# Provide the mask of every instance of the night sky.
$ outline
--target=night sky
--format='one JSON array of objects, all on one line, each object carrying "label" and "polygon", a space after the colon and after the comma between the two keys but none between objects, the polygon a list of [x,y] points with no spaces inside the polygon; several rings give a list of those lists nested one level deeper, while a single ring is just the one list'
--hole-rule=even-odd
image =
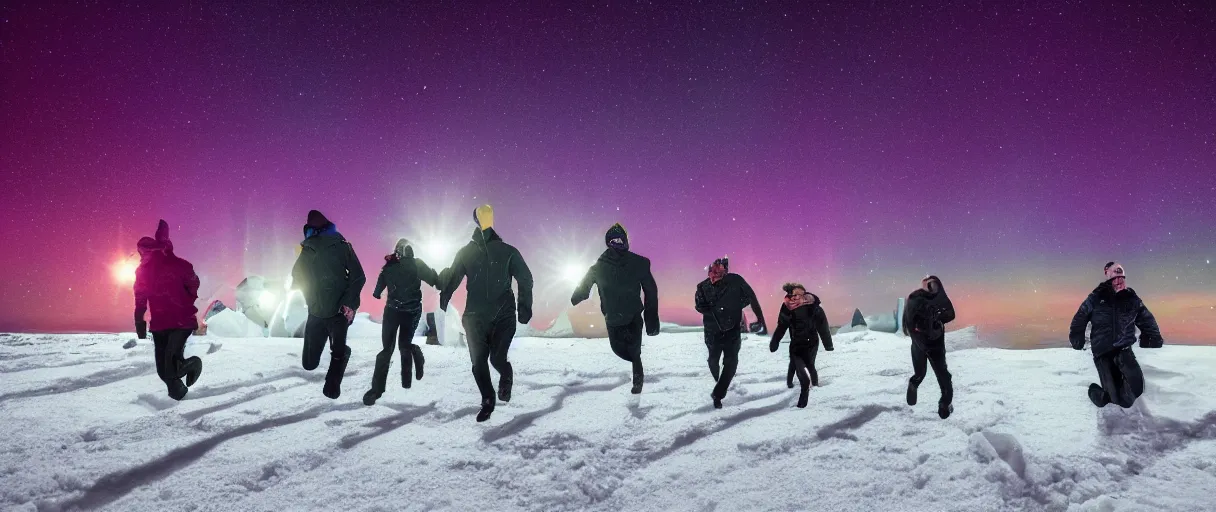
[{"label": "night sky", "polygon": [[[665,321],[697,322],[691,298],[707,264],[724,253],[757,290],[774,324],[782,282],[797,279],[822,296],[830,321],[842,324],[857,306],[867,313],[888,311],[930,271],[942,277],[964,325],[979,324],[983,335],[1019,346],[1065,342],[1070,315],[1100,279],[1105,261],[1120,260],[1171,342],[1216,343],[1216,38],[1216,4],[1207,1],[1129,2],[732,2],[686,3],[372,2],[76,2],[14,0],[0,6],[0,177],[0,331],[132,330],[131,286],[116,283],[112,270],[163,217],[171,224],[177,253],[192,262],[203,280],[202,299],[231,299],[233,286],[247,273],[279,278],[288,272],[308,209],[320,209],[351,240],[372,279],[396,239],[467,241],[474,206],[493,203],[500,235],[521,249],[537,277],[537,327],[558,314],[573,287],[558,277],[570,259],[591,263],[613,221],[626,224],[636,251],[653,259]],[[368,283],[362,310],[380,316]]]}]

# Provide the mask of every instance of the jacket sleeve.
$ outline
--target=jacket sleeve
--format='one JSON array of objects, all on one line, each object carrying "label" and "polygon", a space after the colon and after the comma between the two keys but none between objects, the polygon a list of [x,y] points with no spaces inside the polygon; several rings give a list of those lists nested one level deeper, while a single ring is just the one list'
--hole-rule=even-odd
[{"label": "jacket sleeve", "polygon": [[788,324],[786,316],[783,309],[779,308],[778,320],[777,325],[773,332],[770,345],[778,345],[788,330]]},{"label": "jacket sleeve", "polygon": [[954,307],[949,297],[943,292],[940,295],[942,300],[938,310],[938,320],[944,324],[952,322],[956,316]]},{"label": "jacket sleeve", "polygon": [[351,245],[347,242],[346,247],[347,254],[346,265],[348,277],[346,290],[343,295],[341,304],[346,306],[353,310],[357,310],[360,305],[360,294],[367,280],[366,275],[356,254]]},{"label": "jacket sleeve", "polygon": [[1141,301],[1135,322],[1140,331],[1140,348],[1159,348],[1163,346],[1163,339],[1158,325],[1153,315]]},{"label": "jacket sleeve", "polygon": [[707,296],[705,290],[707,287],[706,285],[708,281],[703,281],[698,286],[694,298],[696,311],[704,315],[711,315],[714,311],[714,303],[712,298]]},{"label": "jacket sleeve", "polygon": [[595,273],[596,275],[596,266],[591,266],[583,278],[576,287],[573,292],[571,298],[571,302],[572,306],[576,306],[590,297],[591,288],[596,282]]},{"label": "jacket sleeve", "polygon": [[302,263],[303,253],[301,252],[297,257],[292,269],[291,274],[292,279],[291,288],[304,292],[308,284],[307,279],[304,275],[304,268]]},{"label": "jacket sleeve", "polygon": [[830,327],[826,317],[826,313],[822,308],[818,308],[815,314],[815,318],[816,328],[822,343],[826,350],[834,350]]},{"label": "jacket sleeve", "polygon": [[137,324],[144,322],[145,315],[147,310],[149,293],[147,280],[141,268],[136,270],[136,277],[133,288],[135,301],[134,319]]},{"label": "jacket sleeve", "polygon": [[532,274],[521,254],[516,249],[510,262],[510,272],[512,277],[516,280],[518,288],[518,311],[521,321],[526,323],[532,317],[533,293],[533,289],[534,283]]},{"label": "jacket sleeve", "polygon": [[464,250],[462,249],[455,258],[451,267],[445,269],[441,275],[440,284],[440,302],[439,306],[441,310],[446,311],[451,298],[455,291],[464,279],[466,271],[464,263]]},{"label": "jacket sleeve", "polygon": [[439,286],[440,280],[438,275],[435,270],[430,267],[423,261],[419,259],[414,259],[420,280],[433,287]]},{"label": "jacket sleeve", "polygon": [[901,320],[903,334],[909,337],[913,328],[910,326],[913,321],[913,305],[914,303],[911,296],[905,301],[903,314]]},{"label": "jacket sleeve", "polygon": [[643,294],[643,315],[647,333],[653,333],[657,335],[660,329],[659,306],[659,298],[657,284],[652,273],[650,262],[647,260],[645,264],[644,273],[642,277],[641,286]]},{"label": "jacket sleeve", "polygon": [[763,315],[760,303],[750,285],[744,280],[740,278],[744,298],[750,305],[753,312],[757,320],[763,326],[767,325]]},{"label": "jacket sleeve", "polygon": [[1092,310],[1092,296],[1089,296],[1081,305],[1071,321],[1069,333],[1069,341],[1073,348],[1077,350],[1083,350],[1086,341],[1084,334],[1086,326],[1090,321]]},{"label": "jacket sleeve", "polygon": [[373,297],[377,299],[381,299],[381,294],[386,287],[385,276],[385,271],[383,267],[379,273],[378,277],[373,293]]}]

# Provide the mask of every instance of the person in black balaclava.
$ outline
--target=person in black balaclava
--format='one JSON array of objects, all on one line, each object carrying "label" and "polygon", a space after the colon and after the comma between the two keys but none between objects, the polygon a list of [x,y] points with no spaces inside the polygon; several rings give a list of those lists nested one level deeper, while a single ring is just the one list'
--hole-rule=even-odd
[{"label": "person in black balaclava", "polygon": [[606,249],[587,273],[573,293],[571,303],[575,306],[588,299],[593,285],[597,287],[608,333],[611,348],[618,357],[632,363],[633,381],[631,393],[638,394],[642,391],[644,376],[641,356],[643,324],[648,336],[657,336],[660,330],[658,312],[658,289],[652,274],[650,260],[630,251],[627,231],[618,222],[610,228],[605,236]]},{"label": "person in black balaclava", "polygon": [[416,259],[409,241],[403,238],[396,243],[393,253],[385,257],[386,261],[381,271],[373,293],[374,298],[379,299],[386,288],[388,293],[382,320],[382,350],[377,356],[370,390],[364,395],[363,402],[367,405],[373,405],[385,391],[387,376],[395,344],[399,344],[402,357],[401,384],[404,389],[412,386],[412,370],[420,381],[424,373],[424,358],[421,348],[412,342],[422,311],[422,282],[437,287],[439,278],[435,271],[420,259]]},{"label": "person in black balaclava", "polygon": [[[532,316],[532,300],[533,280],[531,272],[517,249],[503,241],[494,229],[494,211],[489,204],[475,209],[474,216],[477,226],[469,243],[458,252],[452,265],[441,274],[440,308],[445,311],[452,295],[464,279],[468,278],[465,311],[462,317],[473,367],[472,371],[481,395],[481,409],[476,418],[479,423],[488,420],[495,408],[495,392],[489,368],[491,364],[500,374],[498,400],[510,402],[513,382],[513,368],[507,356],[517,326],[516,317],[519,323],[528,323]],[[518,284],[519,296],[517,303],[511,285],[512,278]]]},{"label": "person in black balaclava", "polygon": [[808,404],[810,386],[819,386],[819,380],[815,365],[816,356],[822,339],[825,350],[832,351],[833,347],[829,325],[818,297],[805,291],[805,287],[797,283],[788,283],[782,287],[786,293],[782,306],[779,311],[778,323],[770,343],[770,352],[778,351],[780,340],[788,330],[791,338],[789,350],[791,372],[796,374],[801,384],[801,389],[797,407],[804,408]]},{"label": "person in black balaclava", "polygon": [[927,372],[926,364],[931,365],[939,384],[941,395],[938,409],[939,417],[946,419],[953,411],[952,401],[953,395],[951,375],[948,371],[945,357],[946,351],[944,340],[945,325],[955,319],[954,308],[937,276],[929,275],[922,280],[921,287],[910,294],[907,300],[903,320],[903,332],[911,338],[911,350],[914,374],[909,381],[907,392],[907,403],[914,406],[917,402],[917,391]]},{"label": "person in black balaclava", "polygon": [[1140,348],[1159,348],[1163,346],[1163,340],[1156,320],[1133,289],[1127,287],[1124,268],[1116,262],[1108,262],[1104,270],[1105,279],[1083,302],[1071,322],[1069,337],[1072,348],[1083,351],[1085,344],[1085,327],[1092,323],[1089,343],[1101,384],[1091,383],[1088,392],[1091,402],[1099,408],[1112,402],[1124,408],[1130,408],[1144,391],[1144,376],[1132,350],[1138,327]]},{"label": "person in black balaclava", "polygon": [[292,286],[301,291],[308,308],[308,315],[305,331],[302,358],[302,367],[310,371],[317,368],[327,341],[331,342],[331,360],[326,376],[323,393],[327,398],[336,399],[340,396],[343,377],[352,351],[346,342],[348,329],[360,304],[360,293],[366,281],[366,275],[350,243],[337,231],[336,226],[317,210],[311,210],[303,230],[305,239],[301,244],[301,251],[292,270]]},{"label": "person in black balaclava", "polygon": [[[695,309],[702,314],[705,331],[705,340],[709,354],[708,362],[711,373],[717,382],[711,396],[715,408],[721,408],[723,399],[737,369],[738,356],[741,346],[742,310],[750,305],[759,322],[758,330],[765,332],[762,310],[752,288],[741,276],[728,272],[728,259],[722,258],[717,260],[709,267],[707,279],[698,284],[695,296]],[[722,366],[719,370],[719,359]]]}]

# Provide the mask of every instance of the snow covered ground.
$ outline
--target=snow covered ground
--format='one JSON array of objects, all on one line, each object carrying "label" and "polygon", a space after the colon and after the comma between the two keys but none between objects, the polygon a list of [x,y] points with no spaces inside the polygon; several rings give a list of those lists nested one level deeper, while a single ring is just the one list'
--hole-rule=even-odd
[{"label": "snow covered ground", "polygon": [[374,408],[361,405],[379,342],[374,336],[353,339],[354,355],[339,401],[320,395],[325,366],[311,373],[299,369],[300,340],[194,338],[186,353],[204,357],[205,373],[183,402],[169,400],[153,369],[151,343],[124,350],[128,335],[0,335],[0,510],[106,509],[127,511],[474,510],[817,510],[966,511],[1009,510],[1214,510],[1216,498],[1216,348],[1175,346],[1137,352],[1148,379],[1146,394],[1132,410],[1093,408],[1084,391],[1096,375],[1088,354],[1065,349],[1023,351],[977,348],[952,351],[949,358],[956,388],[956,413],[945,421],[936,417],[937,384],[930,372],[915,408],[903,403],[910,370],[907,340],[890,334],[858,333],[838,336],[835,351],[818,354],[821,380],[807,409],[794,409],[797,391],[785,388],[786,352],[768,353],[765,339],[745,340],[739,373],[722,410],[713,410],[701,334],[689,333],[646,338],[647,384],[641,397],[629,395],[628,364],[613,357],[605,340],[517,339],[510,353],[518,375],[512,403],[500,404],[489,423],[474,423],[478,401],[465,349],[425,346],[427,374],[408,391],[392,386]]}]

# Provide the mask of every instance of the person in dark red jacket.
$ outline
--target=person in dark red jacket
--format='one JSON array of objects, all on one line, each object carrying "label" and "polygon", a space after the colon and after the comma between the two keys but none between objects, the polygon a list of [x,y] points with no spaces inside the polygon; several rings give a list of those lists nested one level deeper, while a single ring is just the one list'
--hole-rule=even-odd
[{"label": "person in dark red jacket", "polygon": [[[144,319],[147,312],[151,310],[151,330],[154,342],[157,374],[167,387],[169,396],[180,401],[202,373],[202,360],[196,356],[184,360],[183,352],[187,339],[198,327],[196,301],[200,282],[191,264],[175,255],[168,234],[168,224],[161,219],[154,239],[146,237],[137,242],[142,264],[137,268],[134,286],[136,331],[139,339],[146,339],[148,325]],[[185,384],[180,380],[186,378]]]}]

